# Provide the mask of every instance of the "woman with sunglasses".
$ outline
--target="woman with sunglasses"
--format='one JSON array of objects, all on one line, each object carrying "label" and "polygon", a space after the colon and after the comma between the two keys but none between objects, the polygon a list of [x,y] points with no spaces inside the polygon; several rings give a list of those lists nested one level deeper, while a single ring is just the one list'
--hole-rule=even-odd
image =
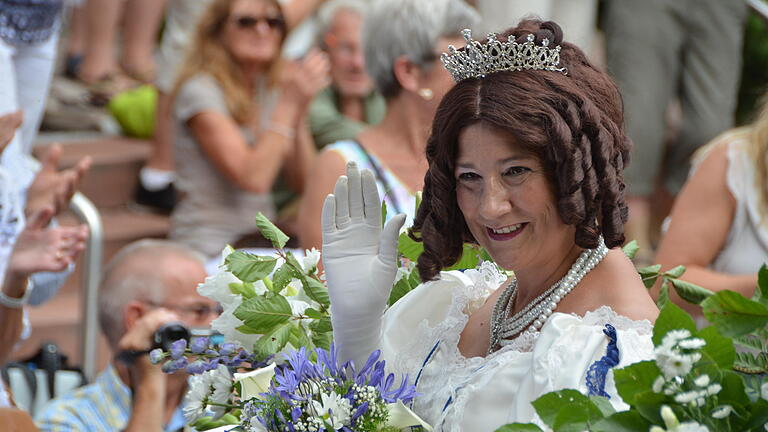
[{"label": "woman with sunglasses", "polygon": [[285,20],[277,0],[215,0],[201,18],[174,91],[174,113],[177,125],[175,149],[179,189],[183,194],[172,215],[170,237],[210,257],[218,253],[222,248],[254,230],[253,216],[258,212],[274,218],[275,212],[270,193],[273,184],[281,170],[290,186],[300,192],[303,186],[306,171],[314,156],[314,148],[303,120],[309,103],[317,92],[328,84],[328,62],[323,53],[311,52],[298,64],[284,64],[279,58],[286,31]]},{"label": "woman with sunglasses", "polygon": [[389,0],[376,2],[366,14],[363,27],[363,47],[367,72],[386,101],[386,115],[380,123],[361,132],[355,139],[339,141],[324,148],[313,167],[299,214],[300,240],[303,248],[320,247],[321,239],[320,215],[324,197],[332,190],[337,178],[344,173],[346,163],[352,161],[374,172],[380,194],[386,203],[390,215],[405,213],[413,218],[415,206],[415,192],[423,189],[423,181],[427,166],[424,149],[427,141],[430,122],[442,97],[454,85],[451,76],[440,66],[439,53],[446,50],[449,44],[461,44],[461,29],[475,25],[480,21],[476,11],[460,0],[437,2],[418,0]]}]

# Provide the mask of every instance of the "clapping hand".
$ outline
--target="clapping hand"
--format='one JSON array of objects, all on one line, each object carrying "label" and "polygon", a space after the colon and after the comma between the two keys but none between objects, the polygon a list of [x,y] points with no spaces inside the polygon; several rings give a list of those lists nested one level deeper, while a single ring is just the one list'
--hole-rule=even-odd
[{"label": "clapping hand", "polygon": [[53,144],[44,159],[41,170],[37,174],[27,192],[27,200],[26,215],[31,215],[44,208],[52,207],[55,215],[59,214],[68,207],[70,201],[91,163],[91,159],[87,157],[82,158],[73,168],[59,171],[58,167],[62,152],[61,145]]},{"label": "clapping hand", "polygon": [[381,205],[375,180],[371,172],[365,169],[361,174],[354,162],[347,164],[347,175],[339,177],[332,195],[328,195],[324,203],[322,214],[323,248],[322,257],[331,300],[331,314],[335,338],[339,344],[343,359],[364,360],[377,347],[382,316],[397,272],[397,242],[399,231],[405,220],[405,215],[400,214],[392,218],[381,230]]},{"label": "clapping hand", "polygon": [[86,226],[46,227],[50,221],[54,211],[50,208],[43,208],[29,218],[24,228],[18,236],[9,260],[8,272],[17,276],[26,277],[36,272],[45,271],[55,272],[64,270],[69,264],[74,262],[85,247],[88,231]]},{"label": "clapping hand", "polygon": [[302,104],[307,105],[314,99],[315,95],[330,84],[330,65],[327,54],[313,48],[300,62],[293,64],[287,74],[287,78],[284,83],[283,90],[289,97],[293,97]]}]

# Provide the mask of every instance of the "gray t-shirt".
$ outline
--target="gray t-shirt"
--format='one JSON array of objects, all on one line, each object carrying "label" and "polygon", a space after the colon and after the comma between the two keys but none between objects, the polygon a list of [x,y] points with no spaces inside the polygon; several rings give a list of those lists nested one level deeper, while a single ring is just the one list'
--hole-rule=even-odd
[{"label": "gray t-shirt", "polygon": [[[180,89],[175,99],[174,112],[176,125],[175,154],[177,177],[176,185],[181,193],[181,198],[171,217],[170,237],[210,257],[217,255],[226,244],[231,244],[244,235],[256,231],[255,214],[261,212],[274,221],[275,209],[269,194],[257,194],[243,190],[229,180],[206,158],[186,122],[197,114],[204,112],[216,112],[230,116],[223,93],[215,79],[208,75],[198,75],[188,80]],[[259,103],[261,115],[260,130],[265,129],[276,101],[276,93],[272,91],[262,91]],[[239,127],[243,137],[250,146],[256,145],[257,136],[247,127]]]}]

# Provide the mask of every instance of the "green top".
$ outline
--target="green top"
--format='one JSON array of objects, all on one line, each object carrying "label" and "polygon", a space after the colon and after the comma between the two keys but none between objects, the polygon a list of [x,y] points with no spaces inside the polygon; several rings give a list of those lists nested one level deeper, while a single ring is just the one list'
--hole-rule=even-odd
[{"label": "green top", "polygon": [[319,93],[312,102],[309,108],[309,126],[316,145],[318,149],[336,141],[353,139],[366,127],[377,124],[383,119],[386,109],[385,99],[376,91],[372,91],[364,100],[364,107],[365,123],[347,118],[338,109],[338,95],[331,85]]}]

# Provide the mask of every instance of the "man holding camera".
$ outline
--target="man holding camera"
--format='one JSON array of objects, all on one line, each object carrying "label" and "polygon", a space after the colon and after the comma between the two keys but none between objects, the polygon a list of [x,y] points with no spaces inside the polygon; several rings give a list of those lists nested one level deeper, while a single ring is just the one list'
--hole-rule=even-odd
[{"label": "man holding camera", "polygon": [[197,294],[196,287],[206,276],[203,259],[183,246],[164,240],[142,240],[127,246],[116,255],[105,270],[99,293],[99,316],[101,328],[113,352],[118,353],[115,358],[93,383],[50,402],[36,420],[41,431],[174,431],[182,429],[185,423],[181,407],[186,388],[187,375],[181,372],[166,376],[157,366],[151,364],[146,353],[152,348],[155,332],[176,321],[187,327],[207,327],[218,314],[218,303]]}]

